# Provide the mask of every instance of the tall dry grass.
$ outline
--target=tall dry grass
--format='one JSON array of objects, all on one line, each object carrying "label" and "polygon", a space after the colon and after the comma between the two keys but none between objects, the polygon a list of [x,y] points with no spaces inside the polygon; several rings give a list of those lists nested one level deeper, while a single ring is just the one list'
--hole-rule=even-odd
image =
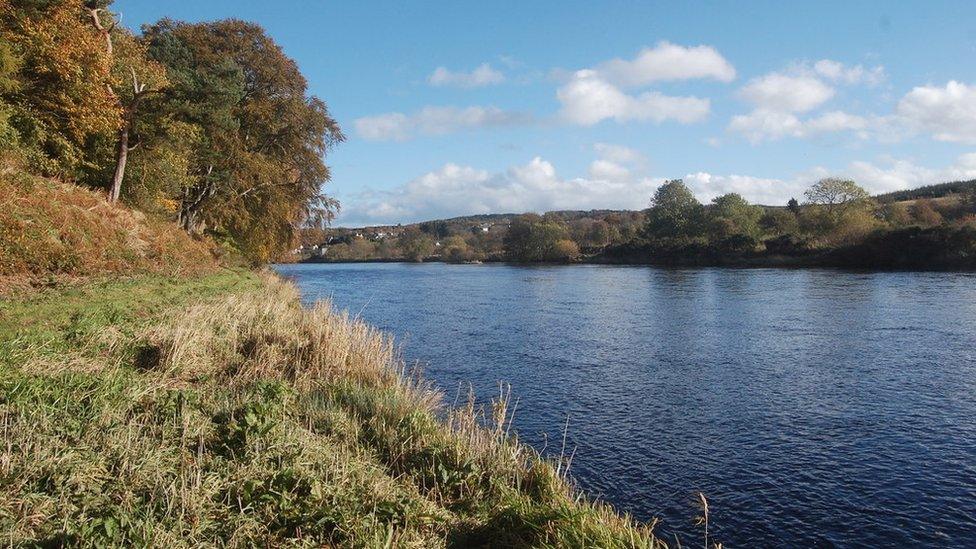
[{"label": "tall dry grass", "polygon": [[[324,304],[303,308],[293,285],[268,276],[258,290],[249,289],[170,311],[141,331],[117,330],[123,341],[108,347],[91,338],[78,339],[78,361],[94,360],[114,366],[92,368],[68,366],[43,372],[30,360],[0,376],[0,531],[10,545],[203,546],[468,547],[664,547],[647,525],[635,522],[606,505],[587,500],[571,483],[562,467],[541,457],[513,435],[507,395],[481,406],[472,399],[460,407],[446,407],[440,394],[417,372],[407,369],[390,337]],[[118,353],[117,360],[106,360],[105,353]]]},{"label": "tall dry grass", "polygon": [[176,275],[194,275],[213,271],[216,267],[212,246],[206,242],[193,239],[170,222],[150,218],[139,212],[108,203],[101,194],[72,185],[28,175],[22,172],[6,170],[0,173],[0,281],[11,285],[19,279],[44,279],[52,277],[80,277],[160,273]]}]

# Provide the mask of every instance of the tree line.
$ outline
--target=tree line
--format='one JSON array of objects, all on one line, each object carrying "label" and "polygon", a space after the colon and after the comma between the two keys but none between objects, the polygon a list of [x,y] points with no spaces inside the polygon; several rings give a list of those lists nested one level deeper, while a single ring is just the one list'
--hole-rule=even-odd
[{"label": "tree line", "polygon": [[237,19],[189,24],[168,19],[144,26],[138,36],[120,25],[109,0],[0,0],[0,153],[5,166],[17,166],[29,172],[103,190],[110,201],[120,201],[151,214],[168,216],[192,234],[206,233],[255,261],[268,261],[290,245],[301,227],[323,225],[332,218],[339,204],[320,190],[330,176],[323,155],[345,137],[323,101],[309,94],[307,82],[297,66],[259,25]]},{"label": "tree line", "polygon": [[[328,246],[322,258],[336,260],[404,259],[418,261],[433,257],[444,261],[501,260],[516,262],[570,262],[582,259],[621,259],[625,261],[686,260],[722,261],[745,257],[807,255],[850,248],[871,242],[873,256],[885,244],[876,237],[908,228],[927,229],[941,226],[951,230],[976,224],[976,192],[959,193],[936,200],[924,198],[908,202],[880,202],[852,180],[825,178],[812,184],[798,201],[795,197],[782,206],[754,206],[738,193],[723,194],[703,205],[681,179],[667,181],[656,190],[648,209],[638,212],[549,212],[541,216],[533,213],[514,216],[496,224],[487,232],[476,221],[468,224],[439,220],[412,225],[385,239],[354,238],[347,233],[336,245]],[[927,237],[930,245],[954,253],[971,239],[949,234]]]}]

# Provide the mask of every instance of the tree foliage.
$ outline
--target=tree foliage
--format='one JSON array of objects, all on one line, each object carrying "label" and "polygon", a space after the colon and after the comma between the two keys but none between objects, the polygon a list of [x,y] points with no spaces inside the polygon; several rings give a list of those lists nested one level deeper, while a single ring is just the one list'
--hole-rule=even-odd
[{"label": "tree foliage", "polygon": [[108,0],[0,0],[0,149],[23,160],[28,170],[101,189],[141,209],[170,216],[191,233],[207,232],[232,245],[256,261],[266,261],[291,244],[301,226],[327,224],[339,205],[320,190],[330,176],[323,155],[344,138],[323,101],[308,94],[307,83],[296,65],[258,25],[237,20],[190,24],[167,20],[145,27],[139,37],[118,25]]},{"label": "tree foliage", "polygon": [[3,143],[7,149],[14,147],[25,159],[29,168],[39,173],[94,184],[98,175],[111,160],[99,151],[111,142],[122,121],[122,108],[113,90],[112,58],[106,49],[103,36],[92,26],[89,9],[83,0],[1,0],[0,5],[0,72],[4,72],[0,89],[0,116],[6,120]]},{"label": "tree foliage", "polygon": [[709,213],[710,234],[716,239],[724,239],[736,235],[743,235],[757,240],[761,234],[760,221],[763,215],[762,208],[752,205],[737,193],[730,193],[714,198]]},{"label": "tree foliage", "polygon": [[569,237],[569,231],[564,223],[553,217],[544,217],[534,214],[525,214],[513,220],[504,240],[504,246],[507,260],[516,262],[559,261],[573,259],[580,254],[578,248]]},{"label": "tree foliage", "polygon": [[702,206],[681,179],[675,179],[667,182],[657,189],[653,198],[650,210],[648,211],[645,232],[650,238],[675,238],[696,236],[702,233]]},{"label": "tree foliage", "polygon": [[327,150],[345,138],[323,101],[307,94],[307,83],[295,63],[258,25],[238,20],[191,24],[165,20],[143,29],[150,57],[166,66],[171,86],[163,108],[175,121],[195,127],[202,145],[190,161],[191,178],[182,188],[178,197],[181,224],[190,231],[210,230],[230,237],[248,256],[264,261],[291,243],[302,224],[322,225],[332,219],[338,203],[321,193],[321,187],[331,176],[322,159]]}]

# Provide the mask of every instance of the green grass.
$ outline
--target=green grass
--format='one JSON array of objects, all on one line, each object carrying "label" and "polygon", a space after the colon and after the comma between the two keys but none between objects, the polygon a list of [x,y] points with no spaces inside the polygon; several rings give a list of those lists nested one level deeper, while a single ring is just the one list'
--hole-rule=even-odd
[{"label": "green grass", "polygon": [[0,341],[6,357],[0,374],[0,543],[15,546],[134,546],[545,547],[662,547],[648,527],[580,496],[553,465],[509,435],[505,402],[446,410],[426,381],[405,372],[391,340],[373,329],[322,306],[307,310],[300,306],[294,288],[275,279],[237,271],[183,281],[151,277],[73,289],[3,303]]},{"label": "green grass", "polygon": [[62,289],[47,290],[20,298],[0,299],[0,364],[11,365],[30,356],[68,354],[78,351],[104,353],[106,348],[91,344],[99,335],[120,333],[122,340],[132,342],[136,332],[155,321],[167,310],[214,298],[229,292],[254,290],[261,284],[257,275],[248,271],[225,269],[215,274],[196,278],[183,278],[159,275],[148,275],[135,278],[101,282]]}]

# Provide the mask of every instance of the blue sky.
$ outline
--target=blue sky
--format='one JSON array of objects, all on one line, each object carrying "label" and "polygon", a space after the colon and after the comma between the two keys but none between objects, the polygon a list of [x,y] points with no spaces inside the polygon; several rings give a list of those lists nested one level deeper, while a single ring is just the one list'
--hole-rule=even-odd
[{"label": "blue sky", "polygon": [[875,193],[976,175],[976,2],[504,2],[352,2],[211,0],[194,2],[116,0],[114,7],[132,29],[163,17],[192,21],[235,17],[259,22],[301,67],[313,93],[325,100],[349,138],[327,156],[334,178],[325,189],[343,202],[339,225],[393,223],[476,213],[646,207],[653,189],[667,178],[683,178],[703,202],[725,192],[738,192],[756,203],[784,203],[818,178],[830,175],[851,177]]}]

